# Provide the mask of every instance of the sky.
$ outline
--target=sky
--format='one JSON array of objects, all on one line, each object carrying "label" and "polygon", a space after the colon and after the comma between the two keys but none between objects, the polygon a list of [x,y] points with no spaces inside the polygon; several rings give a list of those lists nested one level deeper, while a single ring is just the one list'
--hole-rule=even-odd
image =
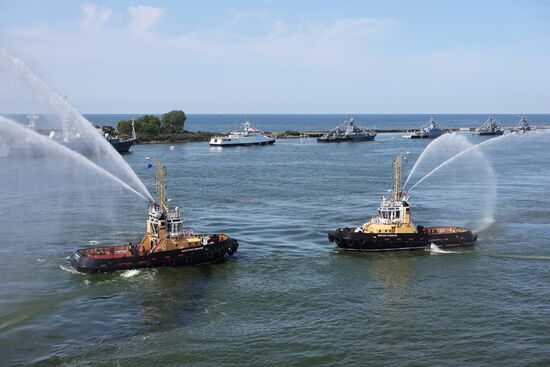
[{"label": "sky", "polygon": [[[83,113],[160,113],[180,108],[190,113],[550,113],[550,1],[345,1],[284,1],[152,1],[126,0],[107,2],[0,0],[0,46],[17,56]],[[26,107],[3,82],[0,86],[0,109],[9,112],[22,112]]]}]

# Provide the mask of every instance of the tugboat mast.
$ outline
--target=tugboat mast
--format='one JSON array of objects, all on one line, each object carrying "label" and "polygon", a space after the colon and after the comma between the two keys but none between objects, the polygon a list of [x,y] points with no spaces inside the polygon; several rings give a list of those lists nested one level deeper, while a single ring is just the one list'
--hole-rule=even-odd
[{"label": "tugboat mast", "polygon": [[157,159],[156,164],[156,187],[157,195],[159,202],[159,206],[166,216],[168,213],[168,206],[165,200],[165,196],[164,192],[165,188],[165,181],[164,183],[165,173],[164,166]]},{"label": "tugboat mast", "polygon": [[401,195],[402,177],[402,165],[403,153],[400,153],[396,158],[394,161],[394,189],[392,193],[392,201],[395,201],[394,202],[399,200]]}]

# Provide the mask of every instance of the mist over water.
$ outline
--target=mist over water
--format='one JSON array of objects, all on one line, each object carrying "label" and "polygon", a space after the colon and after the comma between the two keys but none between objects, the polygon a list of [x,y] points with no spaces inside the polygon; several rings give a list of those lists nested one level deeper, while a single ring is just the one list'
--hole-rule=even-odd
[{"label": "mist over water", "polygon": [[[73,163],[70,168],[74,173],[80,170],[88,170],[97,174],[105,179],[110,180],[146,200],[148,199],[119,178],[80,154],[46,137],[26,128],[15,122],[0,116],[0,158],[5,158],[15,161],[10,163],[16,164],[19,170],[25,171],[25,182],[39,182],[40,176],[36,176],[36,171],[25,166],[25,160],[39,160],[41,167],[48,166],[50,176],[55,174],[57,170],[54,168],[62,166],[62,161]],[[47,187],[43,189],[47,192]]]},{"label": "mist over water", "polygon": [[[545,130],[536,130],[522,133],[510,133],[482,141],[475,144],[470,142],[463,136],[455,134],[446,134],[430,143],[424,150],[415,163],[406,181],[405,187],[413,176],[424,175],[408,190],[417,192],[416,186],[420,187],[426,180],[430,179],[429,190],[437,189],[437,185],[443,184],[450,188],[454,187],[464,193],[468,193],[471,198],[474,210],[480,209],[482,214],[478,219],[473,218],[468,224],[476,232],[483,231],[495,222],[494,213],[497,195],[495,173],[490,162],[486,157],[483,150],[492,147],[500,150],[502,155],[508,152],[502,149],[518,144],[522,145],[524,150],[533,154],[539,153],[529,145],[533,142],[540,139],[548,140],[550,133]],[[452,183],[445,182],[450,179]]]},{"label": "mist over water", "polygon": [[[40,120],[36,122],[36,129],[49,131],[52,138],[72,150],[85,156],[95,164],[125,183],[141,196],[149,200],[153,200],[146,187],[131,168],[89,121],[88,121],[64,98],[59,95],[24,64],[22,60],[9,54],[5,49],[0,48],[0,59],[1,75],[17,85],[13,89],[15,95],[11,98],[17,98],[16,90],[21,94],[20,99],[29,101],[29,113],[41,111]],[[24,146],[19,146],[20,154],[27,156],[33,155],[34,144],[32,139]],[[5,141],[3,145],[10,145],[10,141]]]},{"label": "mist over water", "polygon": [[[434,200],[444,202],[448,210],[437,211],[436,217],[443,222],[447,221],[454,224],[466,226],[477,232],[484,230],[494,222],[494,215],[497,191],[495,173],[490,162],[480,150],[462,134],[453,133],[444,135],[430,142],[422,152],[411,169],[404,186],[405,191],[412,178],[421,177],[417,183],[408,189],[413,199],[417,201],[427,208],[431,207]],[[422,186],[415,187],[421,182],[433,174],[435,168],[440,166],[446,162],[454,162],[454,164],[448,163],[448,167]],[[454,160],[458,156],[464,156],[463,160]]]},{"label": "mist over water", "polygon": [[465,150],[471,147],[472,143],[465,137],[456,133],[447,133],[436,139],[430,140],[429,143],[416,160],[408,175],[403,188],[406,189],[409,182],[413,177],[425,175],[432,169],[448,159]]}]

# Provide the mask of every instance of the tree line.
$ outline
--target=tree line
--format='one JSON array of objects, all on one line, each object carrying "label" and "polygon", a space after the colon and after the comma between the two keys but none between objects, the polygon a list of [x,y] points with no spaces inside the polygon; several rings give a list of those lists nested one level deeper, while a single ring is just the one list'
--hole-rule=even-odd
[{"label": "tree line", "polygon": [[[176,139],[190,133],[184,129],[186,117],[184,111],[178,110],[173,110],[164,114],[160,117],[150,114],[142,116],[134,120],[134,125],[137,139],[141,141],[158,140],[167,140]],[[132,120],[120,120],[117,125],[117,130],[120,135],[132,136]]]}]

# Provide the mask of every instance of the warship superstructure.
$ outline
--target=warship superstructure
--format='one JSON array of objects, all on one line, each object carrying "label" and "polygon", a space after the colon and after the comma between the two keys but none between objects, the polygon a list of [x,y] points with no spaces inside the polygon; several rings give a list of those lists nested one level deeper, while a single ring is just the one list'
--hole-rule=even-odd
[{"label": "warship superstructure", "polygon": [[375,131],[369,130],[362,128],[356,126],[353,118],[349,117],[343,122],[347,125],[345,131],[338,126],[326,134],[319,138],[317,138],[317,142],[323,143],[334,142],[359,141],[373,141],[377,134]]},{"label": "warship superstructure", "polygon": [[477,129],[475,133],[478,135],[482,136],[503,135],[504,131],[501,127],[499,127],[496,121],[493,117],[489,117],[489,119],[482,125]]},{"label": "warship superstructure", "polygon": [[429,122],[421,127],[420,130],[415,131],[410,134],[402,136],[403,138],[412,139],[429,138],[433,139],[442,135],[446,132],[439,128],[436,123],[435,119],[431,118]]},{"label": "warship superstructure", "polygon": [[518,125],[514,130],[513,128],[513,132],[522,133],[524,133],[533,129],[529,124],[529,123],[525,116],[522,116]]}]

